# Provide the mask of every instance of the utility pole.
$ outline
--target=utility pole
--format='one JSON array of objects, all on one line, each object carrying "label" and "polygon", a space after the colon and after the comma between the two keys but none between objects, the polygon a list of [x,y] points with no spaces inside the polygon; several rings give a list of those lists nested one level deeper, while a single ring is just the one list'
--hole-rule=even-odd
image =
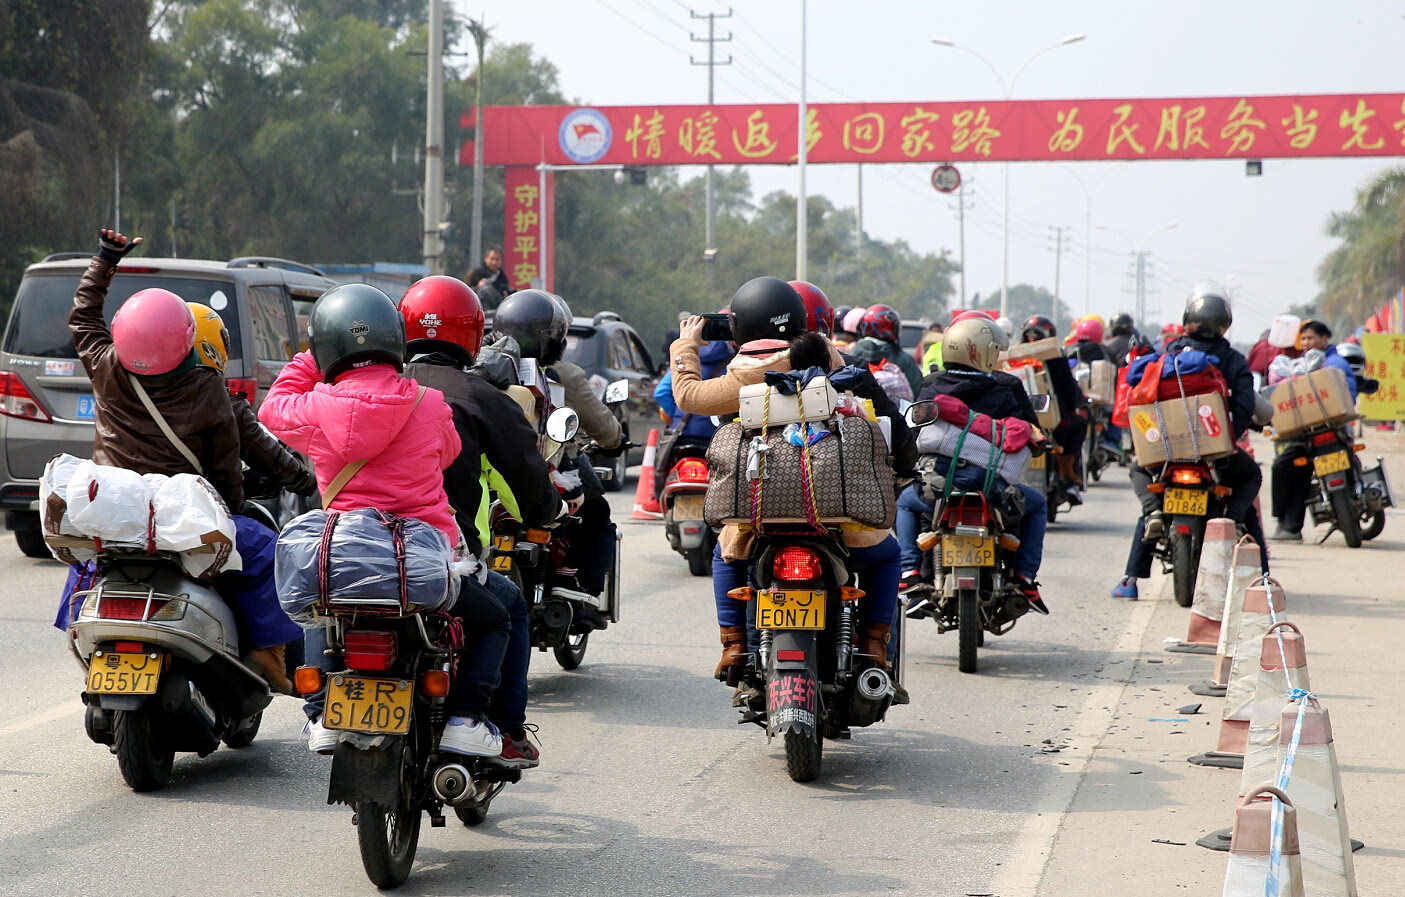
[{"label": "utility pole", "polygon": [[483,92],[485,49],[490,30],[485,27],[485,13],[477,22],[470,21],[468,27],[476,45],[478,63],[475,79],[475,103],[476,109],[474,135],[473,186],[471,217],[470,265],[478,265],[483,257],[482,246],[482,218],[484,166],[483,131]]},{"label": "utility pole", "polygon": [[444,273],[442,225],[444,197],[443,125],[443,0],[430,0],[429,11],[425,164],[423,203],[423,251],[424,263],[435,275]]},{"label": "utility pole", "polygon": [[803,282],[808,279],[807,266],[808,244],[807,199],[806,179],[808,138],[806,90],[807,68],[807,0],[801,0],[800,31],[800,68],[798,118],[798,190],[796,236],[796,279]]},{"label": "utility pole", "polygon": [[[697,20],[706,19],[708,23],[707,38],[700,38],[690,32],[690,39],[694,42],[706,42],[709,49],[706,62],[692,59],[690,54],[690,64],[695,66],[706,65],[708,70],[707,87],[707,103],[710,108],[714,103],[714,71],[716,65],[730,65],[733,59],[730,55],[722,63],[715,59],[715,44],[733,40],[730,31],[725,38],[717,38],[715,32],[715,21],[719,18],[730,18],[733,11],[729,8],[725,14],[709,13],[703,16],[689,9],[690,18]],[[714,227],[714,188],[713,184],[714,168],[710,163],[706,168],[705,179],[705,242],[704,259],[707,280],[713,280],[716,251]]]},{"label": "utility pole", "polygon": [[1145,321],[1146,313],[1147,280],[1149,272],[1148,265],[1149,251],[1138,251],[1134,253],[1135,289],[1134,296],[1135,318],[1139,323]]},{"label": "utility pole", "polygon": [[862,163],[858,163],[856,167],[857,173],[857,204],[856,209],[857,213],[855,235],[855,246],[856,258],[862,256],[863,210],[863,172]]},{"label": "utility pole", "polygon": [[113,229],[120,233],[121,229],[120,154],[120,148],[114,148],[114,222]]},{"label": "utility pole", "polygon": [[1055,245],[1053,250],[1056,254],[1054,284],[1054,295],[1050,318],[1055,322],[1056,328],[1058,323],[1058,312],[1060,301],[1060,287],[1061,259],[1065,250],[1065,242],[1066,236],[1071,230],[1071,226],[1051,226],[1054,236]]},{"label": "utility pole", "polygon": [[974,202],[968,203],[966,197],[966,189],[968,185],[974,182],[974,178],[963,178],[958,186],[957,199],[956,205],[949,208],[957,212],[958,226],[958,247],[960,271],[959,278],[959,308],[966,309],[966,269],[964,255],[964,222],[965,212],[974,208]]}]

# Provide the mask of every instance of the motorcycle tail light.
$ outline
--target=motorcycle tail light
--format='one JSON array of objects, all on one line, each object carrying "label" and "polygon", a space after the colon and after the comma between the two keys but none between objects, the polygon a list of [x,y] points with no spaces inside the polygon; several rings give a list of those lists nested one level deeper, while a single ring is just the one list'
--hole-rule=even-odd
[{"label": "motorcycle tail light", "polygon": [[231,396],[245,398],[251,405],[255,402],[258,386],[256,378],[226,378],[227,390]]},{"label": "motorcycle tail light", "polygon": [[344,651],[345,661],[348,667],[355,670],[386,670],[393,664],[397,656],[395,633],[386,631],[374,630],[352,630],[346,634],[344,641]]},{"label": "motorcycle tail light", "polygon": [[1332,488],[1336,488],[1342,486],[1344,482],[1344,478],[1339,477],[1328,480],[1328,486]]},{"label": "motorcycle tail light", "polygon": [[118,641],[114,643],[114,651],[117,653],[132,653],[137,654],[144,653],[144,643],[135,641]]},{"label": "motorcycle tail light", "polygon": [[323,673],[319,668],[312,666],[301,666],[294,671],[294,688],[300,695],[311,695],[321,690],[323,686]]},{"label": "motorcycle tail light", "polygon": [[0,371],[0,414],[42,422],[51,422],[50,416],[38,402],[16,374],[6,371]]},{"label": "motorcycle tail light", "polygon": [[1232,488],[1225,486],[1216,486],[1213,491],[1216,496],[1223,498],[1229,496],[1232,492]]},{"label": "motorcycle tail light", "polygon": [[[148,618],[144,616],[148,602],[145,597],[133,597],[106,595],[101,598],[98,610],[98,616],[107,619],[130,620],[140,621]],[[158,613],[169,603],[166,599],[154,599],[150,601],[151,615],[150,619],[166,619]]]},{"label": "motorcycle tail light", "polygon": [[1314,435],[1312,440],[1314,445],[1324,445],[1337,442],[1338,438],[1336,432],[1326,432]]},{"label": "motorcycle tail light", "polygon": [[822,575],[819,555],[811,549],[795,546],[787,546],[774,553],[772,560],[772,572],[775,579],[791,582],[802,582],[820,579]]},{"label": "motorcycle tail light", "polygon": [[448,695],[451,681],[449,673],[443,670],[430,670],[423,673],[420,678],[420,692],[426,696],[433,698],[442,698]]},{"label": "motorcycle tail light", "polygon": [[526,532],[526,541],[533,544],[544,545],[550,543],[551,536],[550,531],[542,529],[528,529]]},{"label": "motorcycle tail light", "polygon": [[679,480],[686,482],[707,482],[709,475],[708,464],[701,459],[691,458],[680,461],[676,467]]},{"label": "motorcycle tail light", "polygon": [[1172,482],[1179,484],[1198,484],[1202,482],[1202,476],[1200,472],[1192,468],[1178,468],[1172,472]]},{"label": "motorcycle tail light", "polygon": [[803,662],[805,658],[804,650],[778,650],[776,653],[776,660],[784,662]]},{"label": "motorcycle tail light", "polygon": [[1364,443],[1353,443],[1353,452],[1359,452],[1364,451],[1366,447]]}]

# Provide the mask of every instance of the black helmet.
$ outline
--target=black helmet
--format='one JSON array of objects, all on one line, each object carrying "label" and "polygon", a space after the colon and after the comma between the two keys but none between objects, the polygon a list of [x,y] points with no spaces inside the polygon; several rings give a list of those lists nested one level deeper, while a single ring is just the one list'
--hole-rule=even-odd
[{"label": "black helmet", "polygon": [[310,350],[326,382],[354,365],[365,362],[389,363],[403,370],[405,346],[404,321],[394,302],[378,288],[365,283],[350,283],[334,287],[317,299],[309,316],[307,332]]},{"label": "black helmet", "polygon": [[562,300],[542,290],[530,289],[511,293],[497,309],[493,321],[493,332],[512,336],[518,344],[523,358],[534,358],[544,365],[552,364],[561,357],[570,321]]},{"label": "black helmet", "polygon": [[1134,331],[1134,322],[1132,316],[1127,313],[1117,313],[1112,316],[1109,321],[1109,332],[1111,336],[1126,335],[1131,335]]},{"label": "black helmet", "polygon": [[1185,307],[1182,320],[1186,333],[1207,340],[1220,339],[1232,324],[1232,310],[1224,290],[1216,283],[1202,280],[1194,285]]},{"label": "black helmet", "polygon": [[762,339],[788,340],[796,334],[806,330],[806,309],[800,294],[787,282],[774,277],[762,276],[747,282],[736,291],[730,303],[730,322],[734,340],[739,345]]},{"label": "black helmet", "polygon": [[1036,314],[1025,321],[1021,329],[1021,342],[1032,342],[1056,336],[1056,324],[1048,316]]}]

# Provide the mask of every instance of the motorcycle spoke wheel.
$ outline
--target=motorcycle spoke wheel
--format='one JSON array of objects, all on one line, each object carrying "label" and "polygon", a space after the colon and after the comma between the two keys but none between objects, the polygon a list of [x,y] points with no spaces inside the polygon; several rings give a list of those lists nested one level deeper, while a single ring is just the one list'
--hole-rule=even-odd
[{"label": "motorcycle spoke wheel", "polygon": [[246,747],[253,742],[259,730],[262,717],[262,710],[250,717],[241,721],[223,736],[222,740],[227,747],[234,749]]},{"label": "motorcycle spoke wheel", "polygon": [[1358,515],[1355,511],[1351,497],[1344,491],[1331,493],[1330,501],[1336,527],[1342,534],[1347,546],[1354,549],[1360,547],[1362,539]]},{"label": "motorcycle spoke wheel", "polygon": [[149,708],[135,711],[117,711],[114,723],[114,746],[122,778],[136,792],[147,792],[160,789],[168,783],[174,758],[174,751],[156,729]]},{"label": "motorcycle spoke wheel", "polygon": [[811,782],[819,776],[822,764],[823,743],[818,734],[811,735],[801,731],[792,730],[784,733],[784,744],[788,774],[794,782]]},{"label": "motorcycle spoke wheel", "polygon": [[419,810],[402,807],[393,810],[374,803],[364,802],[356,804],[358,841],[364,869],[371,882],[379,888],[394,888],[404,883],[409,876],[416,852],[421,818]]},{"label": "motorcycle spoke wheel", "polygon": [[1170,537],[1168,548],[1171,560],[1174,597],[1180,607],[1191,607],[1193,602],[1197,573],[1197,566],[1190,534],[1174,533]]},{"label": "motorcycle spoke wheel", "polygon": [[565,670],[575,670],[580,666],[585,656],[588,645],[589,633],[582,633],[578,634],[568,634],[566,644],[553,648],[554,655],[559,665]]},{"label": "motorcycle spoke wheel", "polygon": [[958,621],[958,669],[964,673],[975,673],[977,669],[977,654],[981,633],[981,623],[978,605],[978,598],[975,590],[962,590],[959,594]]}]

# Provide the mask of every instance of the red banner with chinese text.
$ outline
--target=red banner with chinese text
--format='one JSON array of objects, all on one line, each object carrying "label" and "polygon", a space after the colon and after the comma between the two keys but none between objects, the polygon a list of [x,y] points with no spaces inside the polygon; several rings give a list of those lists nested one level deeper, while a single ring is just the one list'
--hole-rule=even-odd
[{"label": "red banner with chinese text", "polygon": [[[808,107],[808,161],[818,163],[1352,157],[1405,155],[1405,93],[1307,96],[824,104]],[[486,107],[483,133],[485,161],[489,165],[582,164],[674,165],[681,164],[792,164],[796,159],[798,116],[795,105],[580,107],[552,106]]]},{"label": "red banner with chinese text", "polygon": [[555,276],[553,216],[554,212],[554,176],[548,172],[546,178],[546,222],[541,221],[542,204],[540,195],[541,177],[533,166],[513,165],[505,169],[504,269],[513,289],[540,287],[545,252],[547,280],[544,289],[553,290]]}]

